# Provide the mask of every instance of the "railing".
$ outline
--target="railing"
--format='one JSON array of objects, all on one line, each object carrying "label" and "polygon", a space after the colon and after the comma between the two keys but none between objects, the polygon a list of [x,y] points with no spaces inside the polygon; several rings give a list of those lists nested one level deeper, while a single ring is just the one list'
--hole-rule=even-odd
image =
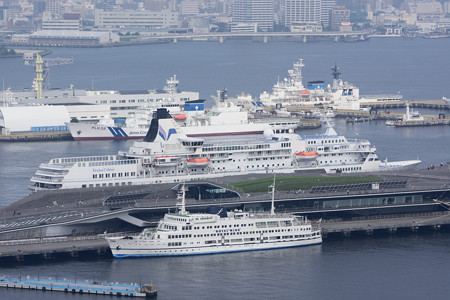
[{"label": "railing", "polygon": [[76,241],[97,240],[101,240],[107,237],[118,237],[128,235],[133,236],[139,233],[135,231],[130,231],[128,232],[122,232],[105,234],[101,234],[85,236],[77,236],[71,237],[69,236],[59,237],[43,238],[25,239],[16,240],[0,241],[0,246],[8,246],[20,245],[39,244],[54,243],[69,242]]},{"label": "railing", "polygon": [[39,176],[32,176],[31,181],[36,181],[44,183],[61,183],[63,178],[53,179],[51,179]]}]

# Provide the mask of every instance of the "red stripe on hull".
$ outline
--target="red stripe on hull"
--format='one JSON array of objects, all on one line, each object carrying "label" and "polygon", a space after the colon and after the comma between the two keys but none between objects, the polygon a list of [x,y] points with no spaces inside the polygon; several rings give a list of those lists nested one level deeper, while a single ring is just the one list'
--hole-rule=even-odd
[{"label": "red stripe on hull", "polygon": [[[216,136],[227,136],[244,135],[261,134],[264,132],[262,131],[248,131],[246,132],[231,132],[217,133],[195,134],[185,134],[189,137],[197,137]],[[131,136],[133,137],[127,136],[129,137],[80,137],[72,138],[76,141],[85,140],[116,140],[135,139],[142,139],[146,136]]]},{"label": "red stripe on hull", "polygon": [[137,139],[142,139],[146,136],[128,136],[126,137],[82,137],[72,138],[76,141],[87,140],[120,140]]}]

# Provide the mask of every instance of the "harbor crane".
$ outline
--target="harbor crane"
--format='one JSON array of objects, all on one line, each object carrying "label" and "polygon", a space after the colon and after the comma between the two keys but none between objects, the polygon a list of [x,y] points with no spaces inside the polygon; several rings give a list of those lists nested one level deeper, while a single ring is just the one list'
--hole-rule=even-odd
[{"label": "harbor crane", "polygon": [[50,67],[61,65],[69,64],[73,64],[73,58],[44,58],[37,52],[35,56],[33,53],[24,53],[24,64],[26,65],[35,66],[35,71],[36,77],[34,78],[33,85],[37,93],[37,98],[40,99],[43,97],[43,90],[46,90],[50,88],[50,79],[49,77]]}]

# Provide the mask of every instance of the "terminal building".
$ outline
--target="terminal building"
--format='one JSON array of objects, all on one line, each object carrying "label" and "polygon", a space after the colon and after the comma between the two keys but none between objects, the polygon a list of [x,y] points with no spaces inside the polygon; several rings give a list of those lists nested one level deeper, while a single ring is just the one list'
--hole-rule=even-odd
[{"label": "terminal building", "polygon": [[1,134],[6,134],[22,132],[39,132],[62,131],[67,131],[65,123],[70,121],[69,113],[64,106],[26,106],[24,107],[0,107],[0,124]]},{"label": "terminal building", "polygon": [[95,27],[105,29],[125,27],[133,27],[156,28],[174,28],[178,26],[178,13],[169,10],[153,11],[139,11],[131,10],[109,11],[105,11],[98,8],[95,12]]},{"label": "terminal building", "polygon": [[81,46],[95,46],[106,45],[115,43],[119,42],[119,35],[111,32],[93,31],[65,30],[42,30],[32,33],[29,37],[29,43],[36,45],[59,46],[68,46],[72,45]]}]

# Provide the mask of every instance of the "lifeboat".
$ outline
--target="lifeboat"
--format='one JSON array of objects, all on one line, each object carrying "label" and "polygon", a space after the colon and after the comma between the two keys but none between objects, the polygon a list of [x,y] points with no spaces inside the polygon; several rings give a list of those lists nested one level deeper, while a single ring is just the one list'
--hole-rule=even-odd
[{"label": "lifeboat", "polygon": [[179,114],[181,115],[176,115],[174,116],[174,120],[179,121],[186,120],[186,115],[184,114]]},{"label": "lifeboat", "polygon": [[179,156],[156,156],[154,160],[154,165],[157,167],[170,167],[175,166],[179,164],[180,158]]},{"label": "lifeboat", "polygon": [[191,158],[187,160],[186,163],[188,167],[201,167],[209,165],[211,161],[209,158]]},{"label": "lifeboat", "polygon": [[299,160],[304,160],[317,158],[319,155],[319,153],[315,152],[305,152],[301,151],[296,153],[296,159]]}]

